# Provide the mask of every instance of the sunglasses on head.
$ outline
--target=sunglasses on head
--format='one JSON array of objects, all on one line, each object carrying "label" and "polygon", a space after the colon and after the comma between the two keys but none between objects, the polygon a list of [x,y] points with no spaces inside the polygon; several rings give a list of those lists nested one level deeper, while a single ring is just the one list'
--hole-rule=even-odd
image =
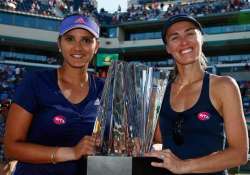
[{"label": "sunglasses on head", "polygon": [[183,131],[184,123],[184,115],[182,114],[178,114],[173,122],[173,132],[172,134],[174,143],[177,145],[182,145],[184,142],[184,135]]}]

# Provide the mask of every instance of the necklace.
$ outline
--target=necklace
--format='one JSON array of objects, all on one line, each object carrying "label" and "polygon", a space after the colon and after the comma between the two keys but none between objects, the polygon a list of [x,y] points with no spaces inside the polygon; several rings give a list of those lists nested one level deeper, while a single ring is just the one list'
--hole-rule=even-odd
[{"label": "necklace", "polygon": [[[59,68],[57,72],[58,78],[58,83],[62,85],[64,80],[63,80],[62,76],[63,78],[61,70]],[[86,79],[87,81],[81,80],[80,82],[80,86],[79,84],[80,88],[81,88],[85,87],[87,84],[88,80],[88,75]]]},{"label": "necklace", "polygon": [[202,80],[203,80],[204,76],[205,73],[203,73],[201,77],[186,84],[184,84],[177,81],[179,80],[175,81],[173,82],[178,85],[183,86],[194,84]]},{"label": "necklace", "polygon": [[82,82],[80,82],[80,87],[83,88],[84,87],[84,83]]}]

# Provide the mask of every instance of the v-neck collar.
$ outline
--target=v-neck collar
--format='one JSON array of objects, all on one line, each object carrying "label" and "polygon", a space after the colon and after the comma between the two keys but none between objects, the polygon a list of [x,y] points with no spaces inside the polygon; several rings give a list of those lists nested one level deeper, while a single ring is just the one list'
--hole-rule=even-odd
[{"label": "v-neck collar", "polygon": [[79,106],[84,103],[88,101],[91,95],[89,94],[92,94],[93,89],[92,86],[92,77],[88,72],[89,80],[88,79],[89,86],[89,91],[87,95],[83,100],[78,103],[73,103],[66,98],[62,92],[62,91],[59,86],[58,83],[58,79],[57,70],[56,68],[54,72],[55,86],[56,90],[58,91],[63,100],[67,102],[69,104],[75,106]]}]

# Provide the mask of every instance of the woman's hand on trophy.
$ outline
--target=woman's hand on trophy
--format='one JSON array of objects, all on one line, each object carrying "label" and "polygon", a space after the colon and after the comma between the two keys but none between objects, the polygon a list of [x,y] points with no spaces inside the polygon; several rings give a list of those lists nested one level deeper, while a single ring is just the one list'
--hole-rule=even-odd
[{"label": "woman's hand on trophy", "polygon": [[83,156],[93,155],[95,152],[96,142],[98,141],[96,137],[94,136],[84,136],[73,149],[74,151],[76,161],[77,160],[81,158]]},{"label": "woman's hand on trophy", "polygon": [[100,147],[101,143],[101,140],[99,132],[98,134],[93,133],[92,136],[93,138],[94,136],[95,142],[95,147]]},{"label": "woman's hand on trophy", "polygon": [[151,162],[151,165],[155,167],[165,168],[166,169],[174,173],[175,174],[181,174],[188,173],[187,170],[187,162],[186,160],[182,160],[176,156],[176,155],[172,153],[170,149],[164,149],[166,150],[159,151],[155,151],[143,154],[145,155],[143,156],[150,157],[155,157],[162,160],[163,161],[157,162]]}]

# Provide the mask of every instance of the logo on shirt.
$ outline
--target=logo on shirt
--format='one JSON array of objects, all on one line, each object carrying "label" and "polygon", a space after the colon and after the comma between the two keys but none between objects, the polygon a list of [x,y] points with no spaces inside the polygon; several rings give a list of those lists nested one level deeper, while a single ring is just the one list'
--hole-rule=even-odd
[{"label": "logo on shirt", "polygon": [[66,120],[64,116],[58,115],[59,116],[54,116],[53,120],[54,124],[58,125],[62,125],[66,123]]},{"label": "logo on shirt", "polygon": [[198,120],[203,121],[209,120],[210,118],[210,114],[207,112],[200,112],[197,116]]}]

